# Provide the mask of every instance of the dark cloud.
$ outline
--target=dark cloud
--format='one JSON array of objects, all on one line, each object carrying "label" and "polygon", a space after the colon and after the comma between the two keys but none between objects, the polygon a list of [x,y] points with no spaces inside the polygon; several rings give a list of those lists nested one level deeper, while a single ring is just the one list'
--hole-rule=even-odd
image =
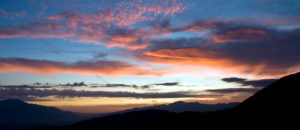
[{"label": "dark cloud", "polygon": [[168,82],[164,83],[160,83],[154,84],[153,85],[166,86],[178,86],[180,84],[177,82]]},{"label": "dark cloud", "polygon": [[13,88],[17,89],[21,88],[19,89],[24,89],[22,88],[26,89],[31,88],[29,89],[34,88],[52,88],[52,86],[43,86],[39,85],[37,86],[33,85],[35,86],[27,85],[8,85],[4,86],[0,86],[0,88],[10,89],[10,88],[14,89]]},{"label": "dark cloud", "polygon": [[125,87],[132,88],[136,88],[140,87],[136,85],[122,84],[112,84],[109,83],[105,84],[96,84],[90,87],[96,88],[97,87],[106,87],[110,88],[119,87]]},{"label": "dark cloud", "polygon": [[266,87],[277,80],[278,79],[264,79],[252,80],[248,80],[243,78],[239,78],[233,77],[231,78],[223,78],[222,80],[226,82],[231,82],[241,84],[242,86],[246,86],[261,87]]},{"label": "dark cloud", "polygon": [[69,83],[65,84],[59,84],[59,86],[64,86],[77,87],[87,86],[83,81],[81,82],[75,82],[72,84]]},{"label": "dark cloud", "polygon": [[138,89],[149,89],[153,86],[149,85],[141,85],[141,86],[133,84],[132,85],[126,84],[112,84],[106,83],[108,84],[102,84],[90,86],[94,88],[99,87],[111,87],[109,88],[114,87],[124,87]]},{"label": "dark cloud", "polygon": [[104,87],[132,87],[132,85],[122,84],[105,84]]},{"label": "dark cloud", "polygon": [[226,82],[236,82],[241,83],[239,82],[243,82],[247,79],[241,78],[234,77],[230,78],[223,78],[222,80]]},{"label": "dark cloud", "polygon": [[220,93],[224,94],[237,93],[248,93],[253,94],[261,89],[257,88],[226,88],[224,89],[216,89],[206,90],[207,92]]},{"label": "dark cloud", "polygon": [[120,92],[100,91],[79,91],[67,89],[62,90],[56,89],[38,89],[32,88],[28,89],[22,88],[0,88],[0,97],[1,99],[6,98],[13,98],[17,97],[21,98],[30,97],[45,97],[49,96],[66,97],[122,97],[143,98],[178,98],[191,97],[195,97],[208,96],[206,95],[197,95],[190,93],[192,92],[181,91],[177,92],[157,93],[152,92],[150,93],[145,93],[125,92]]},{"label": "dark cloud", "polygon": [[104,53],[99,53],[93,57],[93,60],[97,60],[105,57],[109,54]]},{"label": "dark cloud", "polygon": [[33,85],[37,85],[38,86],[43,84],[39,82],[35,82],[34,84],[33,82]]},{"label": "dark cloud", "polygon": [[253,80],[249,80],[242,78],[234,77],[230,77],[232,78],[224,78],[221,80],[226,82],[233,83],[237,83],[243,86],[251,86],[251,88],[230,88],[218,89],[214,89],[206,90],[207,92],[220,93],[224,94],[239,93],[244,93],[253,94],[257,92],[261,89],[268,86],[269,85],[277,80],[278,79],[263,79]]},{"label": "dark cloud", "polygon": [[148,89],[152,87],[149,85],[143,85],[139,87],[143,89]]},{"label": "dark cloud", "polygon": [[194,38],[187,38],[173,39],[157,40],[152,40],[152,46],[150,46],[146,49],[152,50],[167,49],[173,49],[190,48],[195,48],[200,46],[206,42],[207,40],[203,39],[205,38],[196,37]]}]

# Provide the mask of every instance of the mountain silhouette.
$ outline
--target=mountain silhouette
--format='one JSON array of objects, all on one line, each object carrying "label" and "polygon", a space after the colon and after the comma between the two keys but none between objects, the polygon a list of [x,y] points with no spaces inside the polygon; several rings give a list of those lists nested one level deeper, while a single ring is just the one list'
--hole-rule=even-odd
[{"label": "mountain silhouette", "polygon": [[[54,107],[47,107],[33,104],[29,104],[21,100],[17,99],[10,99],[8,100],[0,101],[0,128],[11,129],[20,129],[33,127],[46,125],[48,126],[63,125],[77,122],[86,119],[91,118],[97,116],[92,114],[85,114],[63,111]],[[166,110],[164,111],[160,111],[161,116],[164,116],[163,112],[167,111],[174,112],[183,112],[187,111],[200,112],[204,112],[220,110],[234,107],[240,103],[232,103],[224,104],[226,103],[214,104],[202,104],[194,102],[188,103],[180,101],[165,105],[158,105],[146,107],[130,109],[128,110],[110,113],[96,114],[100,117],[116,114],[121,114],[129,112],[140,111],[145,110],[149,110],[154,112],[156,110]],[[154,119],[160,117],[159,114],[150,114],[154,117],[151,118],[149,117],[147,118]],[[137,115],[143,115],[142,113]],[[146,113],[150,111],[145,111]],[[166,113],[170,114],[169,112]]]},{"label": "mountain silhouette", "polygon": [[44,125],[65,125],[70,123],[74,123],[78,121],[90,118],[95,117],[95,115],[89,114],[84,114],[65,111],[52,107],[49,107],[32,104],[29,104],[21,100],[15,99],[10,99],[8,100],[0,101],[0,129],[20,129],[29,128],[33,126]]},{"label": "mountain silhouette", "polygon": [[[300,85],[300,73],[296,73],[291,75],[284,77],[276,81],[267,87],[264,88],[238,105],[234,108],[229,111],[227,116],[235,117],[234,118],[236,122],[239,119],[255,119],[256,124],[266,124],[266,121],[271,122],[272,126],[277,123],[282,124],[282,123],[290,125],[295,125],[293,119],[299,118],[299,96],[298,96]],[[240,122],[243,123],[245,122]]]},{"label": "mountain silhouette", "polygon": [[158,105],[146,107],[130,109],[125,112],[134,111],[148,110],[152,109],[159,110],[164,110],[172,112],[209,112],[221,110],[225,109],[232,108],[238,105],[239,103],[236,102],[232,103],[228,103],[210,104],[203,104],[196,102],[187,102],[180,101],[165,105]]},{"label": "mountain silhouette", "polygon": [[105,130],[134,130],[132,129],[141,130],[166,129],[212,129],[219,128],[226,129],[267,128],[273,128],[275,127],[288,129],[297,126],[296,122],[299,116],[299,107],[298,89],[300,86],[300,73],[296,73],[282,78],[271,84],[247,99],[242,103],[231,109],[226,109],[221,111],[211,112],[185,112],[177,113],[161,110],[149,110],[129,112],[122,114],[118,114],[96,118],[79,122],[72,125],[62,127],[58,127],[55,129],[72,130],[98,129]]}]

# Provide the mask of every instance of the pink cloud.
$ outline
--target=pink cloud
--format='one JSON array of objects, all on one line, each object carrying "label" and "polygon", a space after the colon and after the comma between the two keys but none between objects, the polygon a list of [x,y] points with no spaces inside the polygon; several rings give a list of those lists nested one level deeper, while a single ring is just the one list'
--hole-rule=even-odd
[{"label": "pink cloud", "polygon": [[94,61],[96,62],[88,61],[81,61],[73,63],[68,63],[58,62],[46,60],[38,60],[18,58],[6,58],[4,59],[0,59],[0,73],[15,72],[20,72],[36,74],[60,74],[64,73],[87,74],[92,74],[112,76],[125,75],[160,75],[159,73],[153,72],[148,68],[146,67],[141,67],[132,65],[124,62],[114,61]]},{"label": "pink cloud", "polygon": [[32,38],[60,38],[82,42],[90,42],[98,44],[104,44],[108,47],[122,47],[131,50],[135,50],[147,48],[148,38],[153,35],[151,31],[136,28],[132,29],[131,25],[139,22],[156,19],[162,16],[172,16],[185,10],[187,8],[182,3],[175,0],[169,0],[167,1],[146,1],[142,2],[138,1],[124,1],[115,5],[109,9],[100,10],[96,12],[84,12],[78,11],[66,12],[60,13],[45,17],[44,21],[36,22],[22,25],[0,26],[0,37],[5,38],[21,37]]}]

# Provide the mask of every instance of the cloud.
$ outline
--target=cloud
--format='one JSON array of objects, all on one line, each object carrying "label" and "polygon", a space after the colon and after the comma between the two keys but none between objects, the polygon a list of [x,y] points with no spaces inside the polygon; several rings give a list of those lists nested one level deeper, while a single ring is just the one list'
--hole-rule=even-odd
[{"label": "cloud", "polygon": [[257,88],[226,88],[224,89],[217,89],[205,90],[208,92],[219,93],[224,94],[239,93],[246,93],[253,94],[261,89]]},{"label": "cloud", "polygon": [[176,92],[156,93],[153,92],[149,93],[142,93],[128,92],[124,92],[118,91],[120,92],[100,91],[79,91],[67,89],[62,90],[54,89],[38,89],[30,88],[32,89],[16,88],[0,88],[0,97],[1,99],[6,98],[21,97],[19,98],[32,97],[45,97],[49,96],[64,97],[122,97],[143,98],[177,98],[198,97],[205,97],[209,96],[212,97],[215,95],[201,95],[193,94],[190,92],[182,91]]},{"label": "cloud", "polygon": [[243,86],[261,87],[265,87],[276,81],[278,79],[264,79],[252,80],[248,80],[243,78],[239,78],[234,77],[230,78],[223,78],[222,80],[226,82],[231,82],[241,84]]},{"label": "cloud", "polygon": [[152,74],[156,75],[156,72],[152,72],[150,69],[143,67],[134,66],[130,64],[124,62],[114,61],[107,61],[103,60],[99,61],[81,61],[73,63],[68,63],[58,62],[46,60],[38,60],[19,58],[1,58],[0,61],[0,73],[15,72],[21,72],[37,74],[57,74],[66,73],[87,74],[108,75],[108,76],[127,75],[152,75]]},{"label": "cloud", "polygon": [[[173,64],[178,65],[208,67],[224,71],[261,76],[277,77],[291,73],[300,70],[300,64],[299,60],[300,56],[299,51],[300,31],[295,26],[291,29],[279,29],[272,25],[265,25],[264,22],[260,23],[246,22],[241,19],[228,20],[208,19],[201,20],[181,25],[172,24],[171,17],[184,11],[187,7],[182,1],[126,1],[92,12],[87,12],[76,10],[57,13],[26,24],[4,25],[0,26],[0,38],[7,38],[21,37],[32,38],[59,38],[73,41],[89,43],[102,44],[109,48],[112,47],[120,47],[125,48],[135,55],[138,60],[145,60],[149,63]],[[191,38],[170,39],[170,38],[155,39],[155,37],[170,35],[178,32],[193,33],[200,34]],[[81,72],[84,73],[93,73],[91,72]]]},{"label": "cloud", "polygon": [[213,41],[216,43],[236,42],[241,42],[256,41],[258,39],[266,39],[268,37],[268,33],[264,30],[260,29],[255,29],[251,28],[247,29],[248,28],[241,28],[243,29],[231,30],[224,32],[226,33],[221,34],[217,34],[213,36],[212,37]]},{"label": "cloud", "polygon": [[77,82],[79,83],[75,82],[72,84],[69,83],[65,84],[59,84],[59,86],[64,86],[77,87],[87,86],[83,81],[81,82]]},{"label": "cloud", "polygon": [[103,9],[96,12],[87,12],[89,13],[77,11],[59,13],[54,15],[48,16],[47,19],[57,21],[67,21],[74,27],[78,27],[79,23],[88,24],[108,24],[109,27],[111,23],[112,24],[116,24],[121,26],[138,23],[138,22],[155,19],[158,15],[167,16],[171,16],[177,13],[180,13],[186,9],[186,6],[182,3],[175,0],[171,0],[161,1],[157,0],[149,1],[139,1],[136,0],[132,1],[123,1],[110,6],[111,7],[103,7]]},{"label": "cloud", "polygon": [[139,89],[147,89],[151,88],[155,86],[179,86],[179,82],[167,82],[163,83],[160,83],[152,84],[140,85],[142,86],[131,84],[133,85],[125,84],[109,84],[109,83],[101,85],[94,85],[91,87],[125,87]]},{"label": "cloud", "polygon": [[160,83],[154,84],[152,85],[165,86],[178,86],[180,84],[177,82],[168,82],[164,83]]},{"label": "cloud", "polygon": [[121,87],[136,88],[140,87],[136,85],[121,84],[112,84],[108,83],[106,84],[95,84],[90,87],[96,88],[99,87],[105,87],[110,88]]},{"label": "cloud", "polygon": [[36,88],[52,88],[52,86],[48,86],[34,85],[35,86],[27,85],[8,85],[4,86],[0,86],[0,88],[11,89],[30,89],[33,88],[31,89]]},{"label": "cloud", "polygon": [[31,85],[23,84],[25,85],[4,85],[0,86],[0,88],[11,89],[9,88],[22,89],[37,89],[42,88],[53,89],[57,89],[73,87],[83,87],[100,88],[118,88],[116,87],[122,88],[126,88],[143,89],[149,89],[154,86],[150,85],[140,85],[130,84],[132,85],[126,84],[108,84],[110,83],[104,84],[87,84],[82,81],[83,82],[78,82],[62,84],[53,84],[45,83],[45,84],[38,82],[36,82]]},{"label": "cloud", "polygon": [[182,12],[187,8],[183,3],[175,0],[168,0],[162,1],[158,0],[148,1],[137,1],[123,1],[112,5],[108,7],[104,7],[100,10],[93,12],[86,12],[77,10],[62,12],[48,16],[27,24],[5,25],[0,26],[0,38],[13,38],[17,37],[36,38],[59,38],[88,43],[104,44],[108,47],[122,47],[131,50],[138,50],[146,48],[148,45],[148,38],[152,35],[151,32],[142,28],[137,28],[133,29],[132,25],[145,21],[154,21],[168,16],[169,17]]},{"label": "cloud", "polygon": [[173,32],[186,31],[200,31],[211,30],[219,28],[225,26],[229,23],[212,20],[201,20],[197,21],[191,24],[181,27],[174,29],[173,28]]},{"label": "cloud", "polygon": [[24,37],[38,38],[47,37],[51,38],[55,37],[60,38],[65,38],[72,37],[74,33],[72,33],[70,29],[69,32],[64,24],[54,23],[48,23],[44,22],[46,23],[31,23],[19,25],[14,25],[0,26],[0,38],[5,38]]},{"label": "cloud", "polygon": [[300,70],[300,60],[296,60],[300,58],[300,45],[298,44],[300,40],[300,33],[299,29],[283,30],[265,27],[255,26],[231,22],[231,24],[226,23],[222,24],[217,24],[215,28],[211,29],[209,33],[203,37],[174,39],[176,40],[167,39],[163,39],[159,41],[154,41],[150,47],[143,51],[140,59],[144,59],[155,63],[184,65],[201,66],[209,67],[221,70],[245,74],[251,74],[261,76],[277,77],[291,73]]},{"label": "cloud", "polygon": [[97,53],[97,54],[93,56],[92,60],[96,61],[100,59],[103,59],[109,55],[106,53],[99,52],[101,53]]},{"label": "cloud", "polygon": [[130,84],[132,85],[126,84],[110,84],[108,83],[106,84],[92,85],[91,87],[95,88],[100,87],[109,87],[107,88],[122,87],[130,88],[139,89],[147,89],[148,90],[153,87],[152,83],[151,85],[140,85]]},{"label": "cloud", "polygon": [[32,84],[38,86],[42,85],[43,84],[39,82],[35,82],[35,83]]}]

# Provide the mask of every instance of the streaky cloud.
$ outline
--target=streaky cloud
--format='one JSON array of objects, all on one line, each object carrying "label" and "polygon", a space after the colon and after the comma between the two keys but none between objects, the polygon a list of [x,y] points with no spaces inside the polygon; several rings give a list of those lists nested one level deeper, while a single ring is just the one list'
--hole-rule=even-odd
[{"label": "streaky cloud", "polygon": [[39,60],[20,58],[1,58],[0,61],[0,73],[15,72],[20,72],[38,74],[57,74],[66,73],[89,74],[94,74],[111,76],[124,75],[152,75],[152,74],[156,75],[155,72],[150,71],[150,69],[143,67],[135,66],[125,62],[115,61],[97,60],[99,61],[80,61],[73,63],[68,63],[60,62],[45,60]]}]

